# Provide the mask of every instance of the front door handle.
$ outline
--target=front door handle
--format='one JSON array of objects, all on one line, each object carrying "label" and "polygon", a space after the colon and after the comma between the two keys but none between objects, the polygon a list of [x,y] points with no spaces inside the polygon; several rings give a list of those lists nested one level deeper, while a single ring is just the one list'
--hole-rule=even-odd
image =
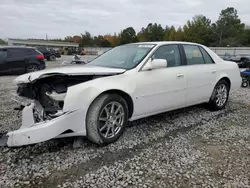
[{"label": "front door handle", "polygon": [[213,75],[215,72],[216,74],[216,70],[212,70]]},{"label": "front door handle", "polygon": [[184,77],[184,74],[180,74],[182,73],[178,74],[177,75],[178,79],[180,77]]}]

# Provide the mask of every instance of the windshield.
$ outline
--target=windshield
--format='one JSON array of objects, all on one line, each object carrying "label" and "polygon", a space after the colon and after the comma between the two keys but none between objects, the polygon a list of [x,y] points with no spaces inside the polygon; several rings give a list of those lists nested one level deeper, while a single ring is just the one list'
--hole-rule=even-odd
[{"label": "windshield", "polygon": [[127,44],[129,45],[124,45],[116,47],[108,51],[95,59],[88,63],[88,65],[92,65],[105,67],[118,68],[127,69],[125,70],[131,69],[137,66],[143,59],[151,50],[156,45],[148,44]]}]

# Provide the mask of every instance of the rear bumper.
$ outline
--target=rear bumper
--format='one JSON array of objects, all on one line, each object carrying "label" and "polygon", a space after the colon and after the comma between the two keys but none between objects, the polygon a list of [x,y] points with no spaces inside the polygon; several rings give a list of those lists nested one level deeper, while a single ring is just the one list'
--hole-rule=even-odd
[{"label": "rear bumper", "polygon": [[0,146],[6,146],[10,147],[28,145],[43,142],[54,138],[61,137],[67,137],[67,134],[61,134],[69,130],[75,134],[70,133],[70,135],[77,136],[86,136],[85,119],[83,111],[81,109],[73,111],[63,113],[57,117],[51,120],[47,120],[39,123],[35,123],[34,118],[33,110],[36,104],[32,103],[25,107],[22,111],[22,126],[17,130],[9,132],[6,134],[1,136],[0,141]]}]

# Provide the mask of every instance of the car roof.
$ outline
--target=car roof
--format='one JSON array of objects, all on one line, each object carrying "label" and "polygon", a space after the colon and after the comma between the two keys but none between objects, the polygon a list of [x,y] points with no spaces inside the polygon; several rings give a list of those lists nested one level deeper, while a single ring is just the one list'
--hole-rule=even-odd
[{"label": "car roof", "polygon": [[143,42],[131,43],[134,44],[148,44],[157,45],[172,44],[191,44],[196,45],[203,46],[202,44],[190,42],[178,41],[153,41],[151,42]]}]

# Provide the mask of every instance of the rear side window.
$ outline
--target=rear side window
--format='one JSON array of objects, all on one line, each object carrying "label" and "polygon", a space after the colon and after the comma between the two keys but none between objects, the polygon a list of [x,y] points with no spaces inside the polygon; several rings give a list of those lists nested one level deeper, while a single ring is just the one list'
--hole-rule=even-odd
[{"label": "rear side window", "polygon": [[8,49],[8,57],[21,57],[25,55],[25,53],[23,49]]},{"label": "rear side window", "polygon": [[184,50],[187,60],[187,65],[192,65],[205,64],[205,62],[202,55],[201,51],[200,51],[198,46],[194,45],[183,45]]},{"label": "rear side window", "polygon": [[214,62],[210,56],[207,52],[206,50],[205,50],[201,47],[199,47],[201,51],[204,58],[206,64],[213,64]]}]

